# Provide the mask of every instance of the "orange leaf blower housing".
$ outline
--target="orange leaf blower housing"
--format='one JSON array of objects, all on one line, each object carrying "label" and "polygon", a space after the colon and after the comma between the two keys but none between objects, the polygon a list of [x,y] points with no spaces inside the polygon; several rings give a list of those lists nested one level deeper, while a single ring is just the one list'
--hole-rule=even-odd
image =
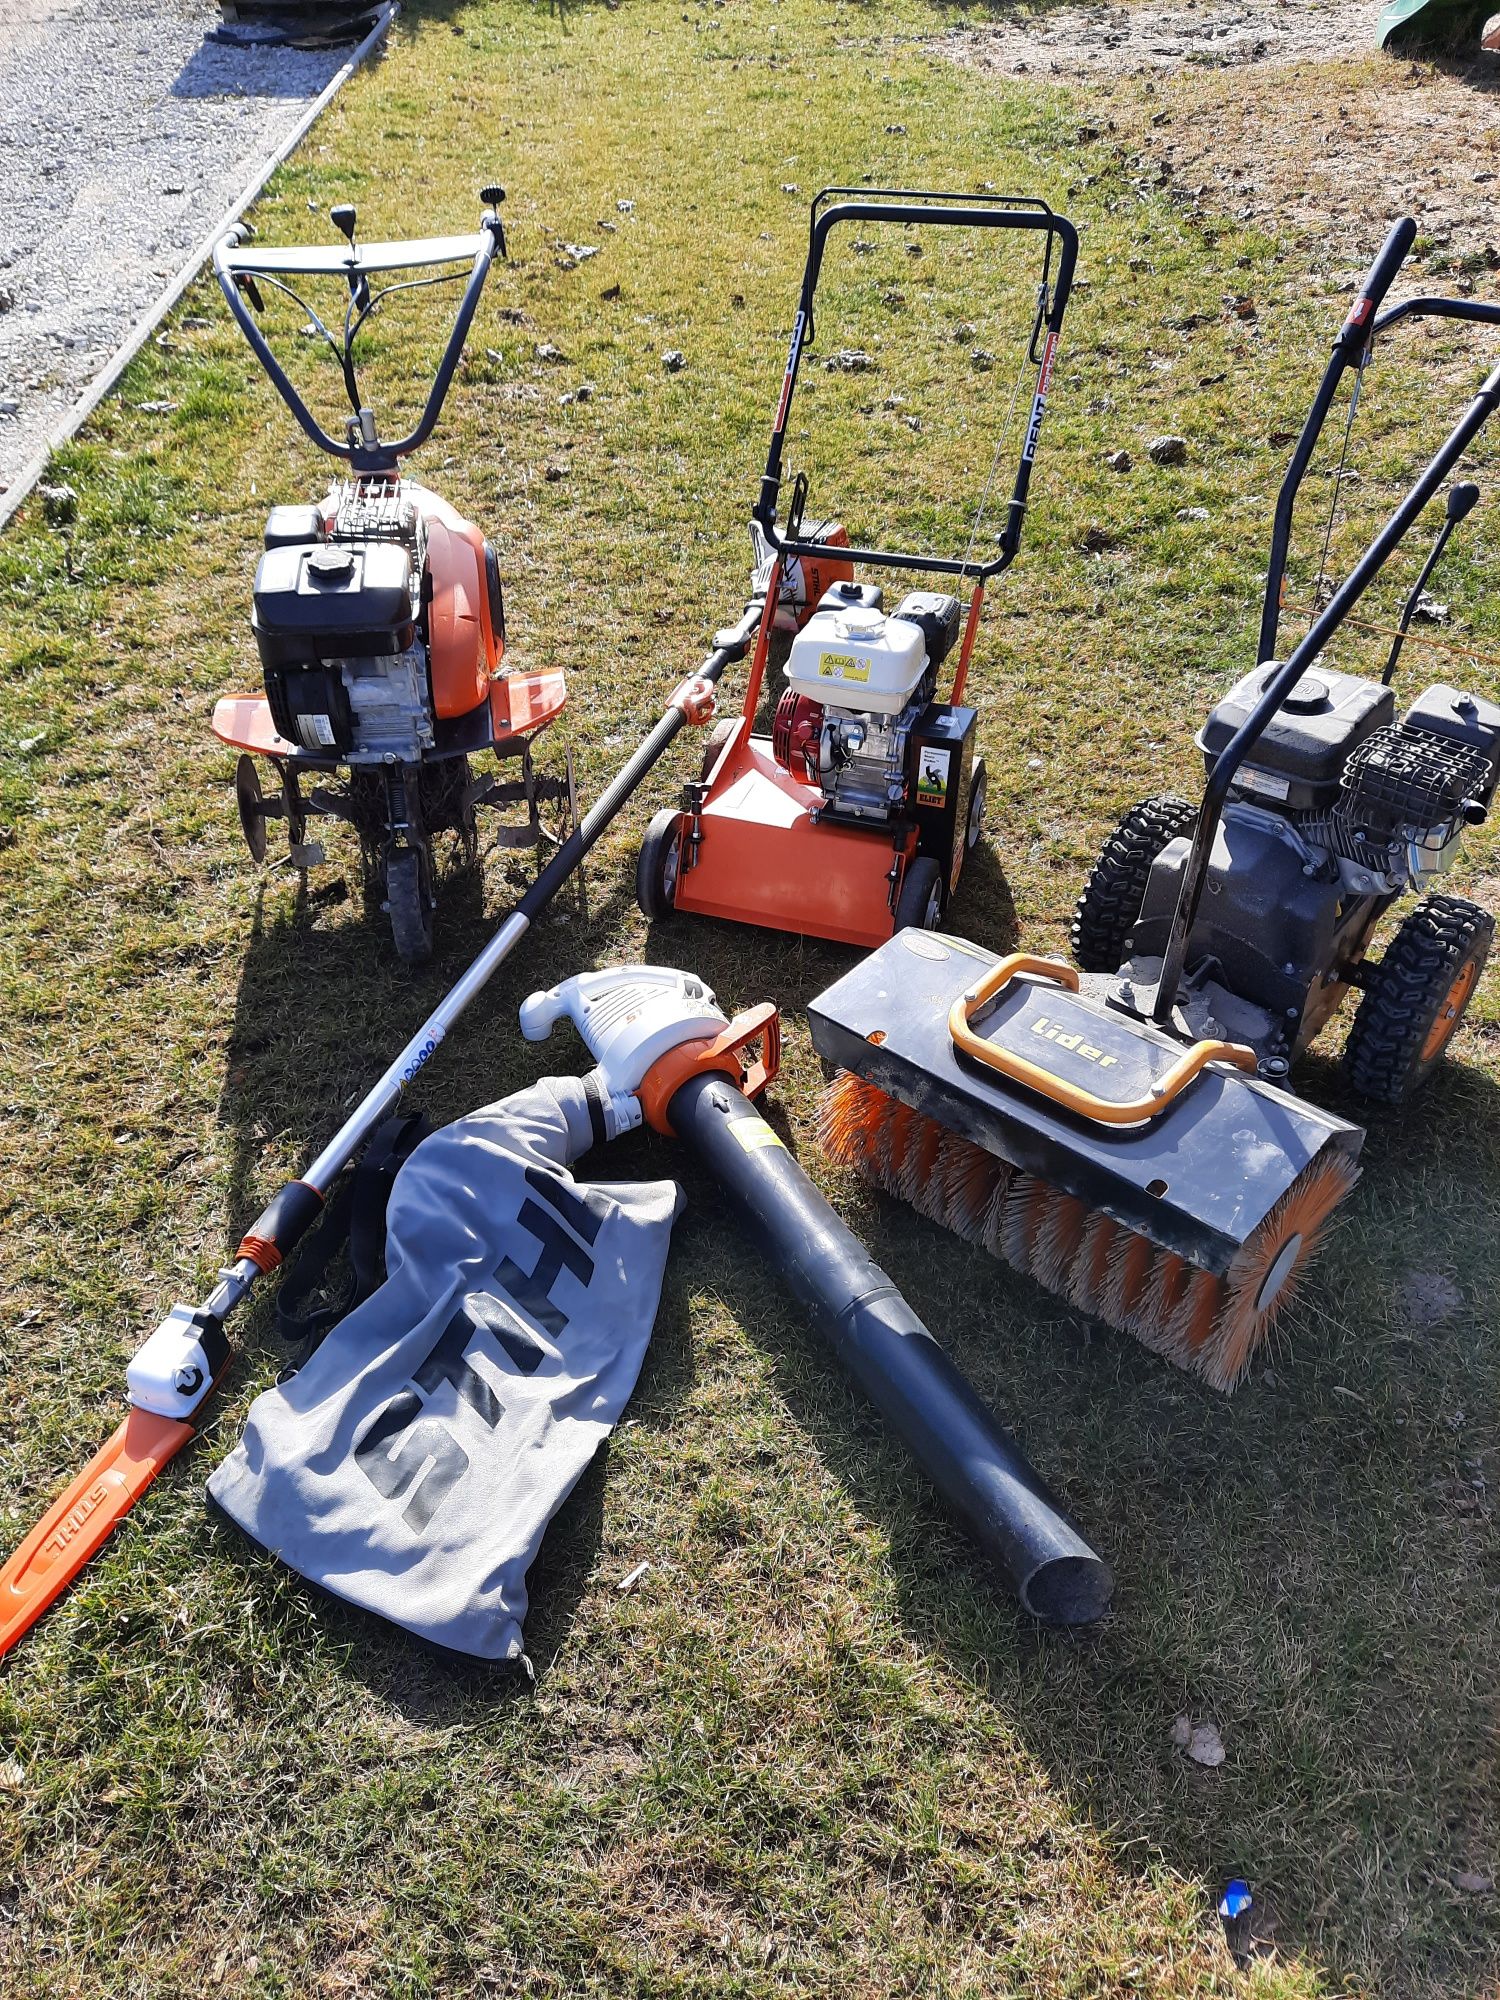
[{"label": "orange leaf blower housing", "polygon": [[[814,200],[800,301],[752,528],[765,607],[741,713],[715,726],[685,808],[656,815],[641,846],[636,896],[648,919],[683,910],[870,948],[910,925],[933,929],[941,919],[983,826],[986,768],[977,751],[977,714],[963,699],[988,580],[1008,567],[1018,553],[1030,478],[1078,249],[1074,226],[1036,199],[828,188]],[[1038,310],[1027,354],[1036,371],[1029,421],[996,556],[986,561],[856,547],[840,523],[805,524],[806,477],[796,476],[784,529],[777,516],[786,428],[801,356],[814,337],[813,299],[827,238],[834,228],[850,223],[997,229],[1041,235],[1045,247]],[[880,586],[857,580],[857,566],[955,578],[970,585],[968,603],[934,589],[909,591],[888,614]],[[785,682],[769,737],[755,733],[773,630],[791,635]],[[938,674],[952,662],[947,698],[939,699]]]}]

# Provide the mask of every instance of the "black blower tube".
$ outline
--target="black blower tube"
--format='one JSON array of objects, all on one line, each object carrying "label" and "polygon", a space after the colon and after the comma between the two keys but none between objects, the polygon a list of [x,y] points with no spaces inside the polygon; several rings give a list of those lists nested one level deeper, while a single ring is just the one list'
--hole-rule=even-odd
[{"label": "black blower tube", "polygon": [[667,1114],[675,1134],[704,1161],[738,1203],[756,1239],[850,1374],[880,1411],[1001,1573],[1025,1611],[1059,1625],[1085,1625],[1103,1616],[1112,1596],[1110,1567],[1078,1534],[967,1381],[895,1286],[823,1198],[759,1112],[724,1075],[709,1073],[690,1078],[672,1097]]}]

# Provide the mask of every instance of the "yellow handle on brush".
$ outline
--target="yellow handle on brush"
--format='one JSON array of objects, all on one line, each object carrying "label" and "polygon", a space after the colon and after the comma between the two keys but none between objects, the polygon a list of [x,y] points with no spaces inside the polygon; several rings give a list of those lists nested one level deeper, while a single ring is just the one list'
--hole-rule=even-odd
[{"label": "yellow handle on brush", "polygon": [[1018,973],[1031,973],[1076,994],[1080,975],[1068,963],[1016,952],[1000,960],[979,983],[962,993],[949,1011],[948,1028],[955,1047],[970,1059],[1030,1089],[1069,1112],[1106,1125],[1140,1125],[1165,1110],[1209,1062],[1222,1061],[1253,1073],[1258,1059],[1249,1047],[1219,1040],[1200,1040],[1189,1047],[1142,1099],[1116,1102],[1099,1096],[978,1035],[970,1025],[975,1015],[996,998]]}]

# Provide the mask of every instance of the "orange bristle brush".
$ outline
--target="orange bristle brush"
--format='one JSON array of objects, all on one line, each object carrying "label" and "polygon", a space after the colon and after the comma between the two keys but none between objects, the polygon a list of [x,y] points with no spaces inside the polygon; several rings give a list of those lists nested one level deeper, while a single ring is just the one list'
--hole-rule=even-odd
[{"label": "orange bristle brush", "polygon": [[819,1133],[829,1158],[1009,1263],[1089,1315],[1104,1321],[1221,1390],[1233,1389],[1293,1293],[1333,1211],[1358,1181],[1358,1166],[1341,1152],[1324,1157],[1281,1198],[1222,1274],[1205,1272],[1035,1175],[1023,1173],[847,1071],[827,1086],[820,1104]]}]

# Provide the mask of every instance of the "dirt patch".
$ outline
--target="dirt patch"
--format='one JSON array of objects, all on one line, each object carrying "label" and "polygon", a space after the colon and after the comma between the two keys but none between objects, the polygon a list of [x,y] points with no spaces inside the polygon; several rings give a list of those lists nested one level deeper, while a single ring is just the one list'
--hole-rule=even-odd
[{"label": "dirt patch", "polygon": [[1061,8],[958,33],[949,38],[956,53],[981,66],[1014,75],[1037,74],[1067,78],[1176,70],[1188,63],[1213,70],[1361,53],[1371,48],[1373,15],[1369,0],[1210,0],[1177,7],[1087,5]]},{"label": "dirt patch", "polygon": [[1403,1320],[1412,1328],[1425,1330],[1436,1326],[1453,1317],[1464,1306],[1463,1294],[1452,1278],[1443,1273],[1426,1271],[1410,1271],[1401,1282],[1397,1296],[1398,1310]]},{"label": "dirt patch", "polygon": [[1426,275],[1452,275],[1457,290],[1474,290],[1476,277],[1500,265],[1500,58],[1482,54],[1469,64],[1416,63],[1373,53],[1372,8],[1344,0],[1207,0],[1188,8],[1068,8],[942,38],[952,58],[995,74],[1089,82],[1091,126],[1083,137],[1113,142],[1142,187],[1169,188],[1173,199],[1303,242],[1324,270],[1331,260],[1364,268],[1396,215],[1416,216]]}]

